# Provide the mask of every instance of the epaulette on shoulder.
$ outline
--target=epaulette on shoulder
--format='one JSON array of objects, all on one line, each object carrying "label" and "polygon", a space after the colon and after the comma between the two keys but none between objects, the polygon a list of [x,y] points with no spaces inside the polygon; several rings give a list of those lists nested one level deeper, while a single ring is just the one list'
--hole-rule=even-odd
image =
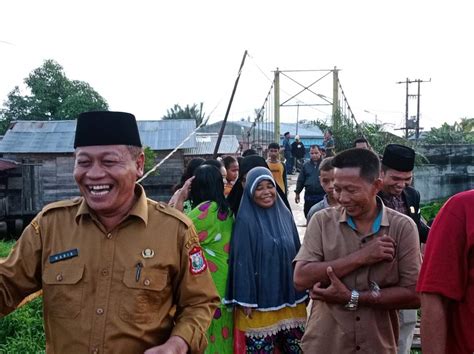
[{"label": "epaulette on shoulder", "polygon": [[161,202],[154,202],[156,210],[157,210],[175,218],[179,220],[184,223],[187,227],[191,227],[193,224],[192,222],[186,215],[165,203]]},{"label": "epaulette on shoulder", "polygon": [[82,199],[81,197],[77,197],[72,199],[59,201],[51,203],[43,207],[41,213],[44,214],[52,210],[61,208],[65,208],[77,205],[81,203]]}]

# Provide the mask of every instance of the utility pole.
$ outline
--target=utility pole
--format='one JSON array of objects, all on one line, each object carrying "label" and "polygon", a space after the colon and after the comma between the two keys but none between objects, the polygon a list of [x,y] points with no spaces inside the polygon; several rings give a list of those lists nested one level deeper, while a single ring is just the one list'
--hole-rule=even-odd
[{"label": "utility pole", "polygon": [[338,96],[339,86],[338,72],[339,70],[335,66],[333,70],[333,95],[332,116],[332,126],[334,129],[338,127],[339,123],[340,114],[339,109],[339,100]]},{"label": "utility pole", "polygon": [[[417,142],[419,137],[420,123],[420,98],[421,96],[420,91],[420,87],[421,83],[427,82],[431,82],[431,78],[428,80],[420,80],[422,79],[410,80],[408,77],[405,81],[396,82],[399,84],[406,83],[406,93],[405,116],[405,127],[401,128],[405,130],[405,138],[408,139],[408,133],[410,126],[408,117],[409,113],[409,98],[417,97],[417,111],[415,129],[415,137]],[[416,82],[418,84],[417,91],[417,95],[409,95],[409,84]]]}]

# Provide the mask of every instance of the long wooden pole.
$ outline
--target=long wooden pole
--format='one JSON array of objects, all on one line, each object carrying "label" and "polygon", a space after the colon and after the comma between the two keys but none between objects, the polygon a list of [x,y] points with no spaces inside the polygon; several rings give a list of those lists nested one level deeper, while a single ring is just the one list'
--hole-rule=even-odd
[{"label": "long wooden pole", "polygon": [[239,70],[230,99],[227,109],[218,137],[214,150],[213,157],[213,159],[216,159],[218,155],[218,152],[222,138],[223,135],[230,110],[234,97],[238,84],[241,74],[247,55],[247,50],[245,50]]}]

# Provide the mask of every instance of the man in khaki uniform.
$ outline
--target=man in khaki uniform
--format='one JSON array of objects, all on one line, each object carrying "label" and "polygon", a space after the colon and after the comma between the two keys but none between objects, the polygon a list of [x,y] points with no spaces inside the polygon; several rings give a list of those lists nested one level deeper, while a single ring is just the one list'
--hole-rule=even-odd
[{"label": "man in khaki uniform", "polygon": [[314,215],[310,220],[301,249],[295,259],[296,263],[294,280],[297,290],[310,289],[313,305],[302,342],[302,350],[307,353],[396,353],[398,334],[398,308],[419,308],[420,302],[415,290],[420,264],[420,254],[416,225],[410,218],[394,210],[385,207],[377,194],[383,184],[379,177],[380,165],[378,157],[371,151],[363,149],[351,149],[340,153],[333,158],[332,163],[335,168],[334,193],[341,207],[324,209]]},{"label": "man in khaki uniform", "polygon": [[164,204],[147,199],[143,188],[134,182],[143,174],[144,158],[135,117],[131,114],[118,112],[87,112],[79,116],[76,131],[74,176],[83,197],[46,206],[28,226],[5,262],[0,265],[0,317],[10,313],[24,297],[43,288],[46,341],[46,353],[173,353],[202,353],[207,345],[205,334],[218,303],[218,297],[192,223],[182,214]]}]

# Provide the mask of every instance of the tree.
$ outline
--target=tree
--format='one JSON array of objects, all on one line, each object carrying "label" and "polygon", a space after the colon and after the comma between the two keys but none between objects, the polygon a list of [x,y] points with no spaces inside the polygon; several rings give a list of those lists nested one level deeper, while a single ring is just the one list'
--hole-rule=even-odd
[{"label": "tree", "polygon": [[383,154],[386,145],[394,143],[406,145],[410,145],[410,143],[404,139],[384,130],[384,125],[364,122],[356,124],[354,120],[338,112],[337,111],[338,116],[336,120],[339,123],[334,127],[330,127],[326,122],[318,120],[311,122],[323,131],[329,128],[331,128],[335,142],[336,152],[339,152],[353,147],[353,142],[358,138],[365,137],[374,151],[379,154]]},{"label": "tree", "polygon": [[72,81],[67,78],[61,65],[53,60],[46,60],[41,67],[35,69],[23,80],[29,93],[23,95],[18,85],[9,93],[0,113],[0,133],[4,133],[12,121],[20,119],[23,120],[52,120],[75,119],[81,112],[93,110],[104,110],[108,109],[108,105],[105,99],[99,94],[86,82],[75,80]]},{"label": "tree", "polygon": [[474,122],[474,118],[462,118],[460,123],[455,122],[452,126],[445,122],[441,127],[437,128],[433,128],[427,133],[425,137],[424,142],[430,144],[470,144],[474,143],[474,134],[473,130]]},{"label": "tree", "polygon": [[202,109],[203,109],[203,103],[200,103],[199,108],[197,104],[193,104],[192,106],[187,105],[184,109],[178,104],[176,104],[171,108],[167,110],[167,114],[161,118],[164,119],[193,119],[196,123],[196,127],[200,125],[206,118],[204,113]]},{"label": "tree", "polygon": [[[145,160],[144,173],[146,173],[154,167],[156,163],[156,154],[149,146],[145,146],[143,150],[144,150]],[[158,174],[156,170],[152,175],[156,175]]]}]

